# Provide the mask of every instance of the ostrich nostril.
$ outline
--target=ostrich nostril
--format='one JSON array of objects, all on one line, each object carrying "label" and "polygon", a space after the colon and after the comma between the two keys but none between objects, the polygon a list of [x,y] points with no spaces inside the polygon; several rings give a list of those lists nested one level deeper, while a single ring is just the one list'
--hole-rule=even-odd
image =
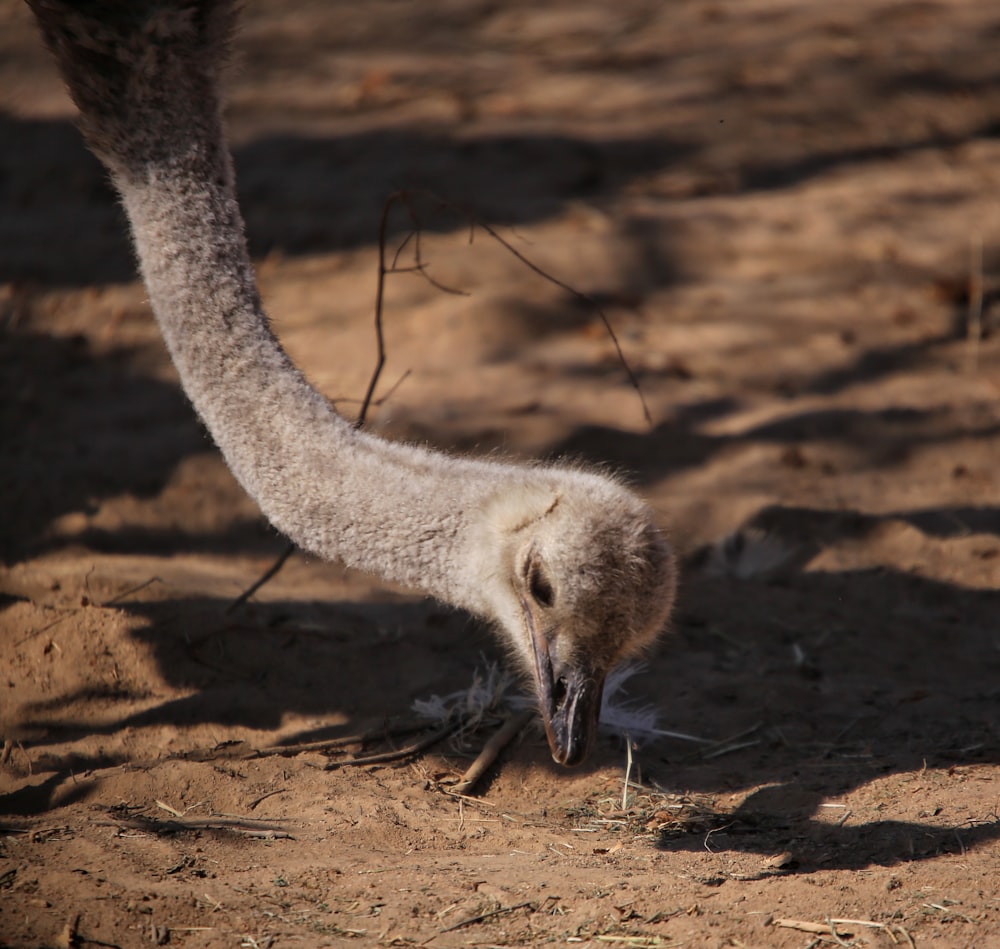
[{"label": "ostrich nostril", "polygon": [[559,677],[553,685],[552,696],[554,707],[560,709],[568,694],[568,685],[565,677]]}]

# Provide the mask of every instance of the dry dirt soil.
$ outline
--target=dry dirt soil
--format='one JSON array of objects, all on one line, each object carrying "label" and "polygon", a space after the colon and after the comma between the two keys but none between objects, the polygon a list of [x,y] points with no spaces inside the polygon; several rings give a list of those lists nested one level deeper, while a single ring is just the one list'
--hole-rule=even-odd
[{"label": "dry dirt soil", "polygon": [[[641,740],[608,735],[585,768],[554,767],[536,728],[525,729],[466,800],[450,791],[503,714],[489,710],[480,729],[380,763],[356,759],[404,747],[429,734],[412,703],[463,690],[503,657],[489,630],[441,606],[298,554],[241,609],[226,609],[285,546],[235,484],[178,386],[133,266],[125,224],[100,166],[82,147],[68,100],[22,3],[2,0],[0,21],[0,945],[11,947],[483,945],[1000,947],[1000,9],[995,2],[753,0],[486,2],[248,2],[229,79],[229,119],[250,243],[275,328],[298,364],[346,414],[355,414],[374,362],[373,314],[379,214],[394,188],[428,189],[475,212],[520,252],[604,307],[649,404],[649,424],[593,305],[536,275],[457,211],[417,198],[421,260],[439,287],[411,272],[387,278],[387,365],[368,424],[387,435],[465,452],[584,459],[625,472],[653,505],[685,558],[682,592],[670,633],[627,687],[630,701],[656,708],[660,728],[701,738]],[[414,224],[401,209],[390,220],[390,250]]]}]

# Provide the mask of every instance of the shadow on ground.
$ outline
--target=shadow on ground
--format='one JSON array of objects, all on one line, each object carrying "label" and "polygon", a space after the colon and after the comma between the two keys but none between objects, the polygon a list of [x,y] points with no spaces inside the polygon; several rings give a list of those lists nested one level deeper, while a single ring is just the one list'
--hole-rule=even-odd
[{"label": "shadow on ground", "polygon": [[[974,848],[1000,837],[996,814],[949,824],[946,816],[926,823],[886,820],[838,826],[820,818],[819,804],[890,774],[1000,762],[996,717],[1000,663],[994,640],[1000,593],[974,591],[881,568],[843,573],[788,572],[768,580],[713,577],[695,571],[687,580],[674,631],[640,679],[641,691],[652,698],[669,728],[718,740],[742,735],[726,755],[704,755],[676,742],[647,746],[640,756],[646,778],[670,788],[710,794],[759,787],[733,811],[719,810],[697,834],[664,836],[658,845],[668,850],[794,851],[794,872],[888,864]],[[187,726],[212,723],[224,737],[229,726],[275,729],[289,713],[321,717],[347,713],[344,734],[381,717],[406,714],[413,699],[460,690],[471,681],[476,666],[499,655],[485,630],[461,615],[426,602],[359,604],[285,602],[251,605],[235,617],[226,616],[222,601],[183,599],[123,606],[146,623],[136,635],[151,647],[160,671],[182,696],[160,703],[122,688],[59,696],[23,711],[18,730],[26,736],[39,769],[64,776],[127,763],[120,755],[49,754],[44,748],[97,733],[110,736],[160,725]],[[65,803],[63,782],[48,779],[0,801],[0,812],[36,817]],[[825,512],[783,512],[776,508],[762,518],[777,529],[784,515],[790,523],[823,523]],[[539,738],[517,752],[537,766],[553,768]],[[82,729],[75,723],[89,702],[103,710],[104,725]],[[874,519],[839,514],[840,530],[862,535]],[[621,754],[616,742],[600,746],[593,767],[609,765]],[[337,727],[294,736],[303,741],[336,736]],[[825,540],[839,531],[829,523],[815,534]]]}]

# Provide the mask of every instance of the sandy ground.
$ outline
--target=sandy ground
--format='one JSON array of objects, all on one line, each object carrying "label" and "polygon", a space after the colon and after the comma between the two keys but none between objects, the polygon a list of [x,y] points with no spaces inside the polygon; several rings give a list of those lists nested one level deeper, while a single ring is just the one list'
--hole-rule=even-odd
[{"label": "sandy ground", "polygon": [[[284,547],[231,478],[179,389],[134,272],[124,222],[98,163],[82,149],[69,103],[21,2],[2,0],[0,14],[0,938],[2,946],[433,946],[1000,946],[1000,474],[1000,12],[994,2],[737,0],[578,2],[248,3],[230,81],[230,117],[244,211],[266,301],[285,346],[319,387],[352,415],[372,369],[377,222],[388,192],[425,187],[471,208],[535,261],[605,306],[654,418],[649,426],[595,311],[533,273],[461,217],[421,203],[422,256],[435,280],[469,295],[445,294],[415,275],[390,276],[385,311],[389,359],[370,426],[389,435],[467,452],[586,458],[625,471],[655,507],[686,559],[681,600],[670,634],[627,688],[630,700],[657,709],[660,727],[705,739],[637,741],[628,785],[626,743],[611,734],[582,770],[552,766],[538,730],[527,729],[468,801],[448,792],[499,720],[489,712],[482,729],[383,764],[349,763],[427,734],[412,703],[465,689],[503,656],[486,628],[440,606],[298,555],[240,611],[224,610]],[[262,751],[304,741],[327,745],[284,757]]]}]

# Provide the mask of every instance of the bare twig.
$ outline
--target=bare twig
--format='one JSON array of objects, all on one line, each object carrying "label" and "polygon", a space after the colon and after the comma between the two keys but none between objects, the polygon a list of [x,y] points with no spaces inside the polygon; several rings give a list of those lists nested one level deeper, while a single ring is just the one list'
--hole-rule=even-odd
[{"label": "bare twig", "polygon": [[706,751],[702,755],[703,760],[708,760],[723,756],[741,750],[761,744],[761,741],[759,739],[731,744],[716,748],[710,751]]},{"label": "bare twig", "polygon": [[284,830],[267,827],[256,827],[243,822],[213,819],[180,819],[162,820],[140,817],[121,817],[113,820],[94,820],[93,824],[100,826],[135,829],[158,835],[197,831],[223,831],[257,839],[295,839],[291,834]]},{"label": "bare twig", "polygon": [[477,220],[476,223],[522,263],[539,276],[570,294],[588,306],[598,315],[614,346],[617,355],[640,402],[645,421],[652,429],[653,420],[637,377],[625,356],[617,336],[606,313],[593,297],[578,290],[541,268],[520,252],[489,225]]},{"label": "bare twig", "polygon": [[100,605],[103,607],[109,607],[118,604],[126,598],[136,593],[157,582],[162,583],[163,579],[157,576],[153,576],[143,582],[126,590]]},{"label": "bare twig", "polygon": [[[364,402],[369,402],[384,361],[384,346],[381,316],[383,284],[386,273],[407,272],[418,273],[436,288],[447,293],[467,295],[462,291],[445,286],[429,275],[422,259],[420,245],[421,228],[412,203],[413,195],[422,194],[441,208],[456,214],[468,221],[470,229],[469,240],[471,244],[477,226],[532,272],[582,302],[598,316],[614,346],[618,359],[639,399],[645,420],[651,428],[653,421],[638,379],[623,351],[618,338],[607,315],[595,299],[552,274],[534,262],[489,224],[479,219],[467,209],[430,191],[398,191],[389,196],[384,204],[380,225],[379,250],[379,279],[376,298],[376,331],[378,343],[378,361]],[[391,265],[386,267],[385,260],[386,235],[391,207],[398,202],[406,208],[414,227],[397,249]],[[398,268],[398,261],[403,249],[414,240],[414,266],[407,268]],[[358,418],[362,424],[365,418],[363,412]]]},{"label": "bare twig", "polygon": [[253,583],[229,604],[224,612],[227,615],[232,613],[244,604],[265,584],[277,574],[296,549],[294,543],[288,543],[284,550],[266,571]]},{"label": "bare twig", "polygon": [[485,744],[482,750],[471,766],[466,771],[459,782],[450,789],[455,794],[464,795],[470,792],[497,758],[500,753],[521,731],[534,717],[533,710],[526,710],[508,717],[501,727]]},{"label": "bare twig", "polygon": [[[371,402],[371,405],[378,407],[387,402],[399,388],[406,379],[412,374],[412,370],[407,368],[400,376],[389,388],[383,395]],[[363,400],[346,397],[339,397],[332,400],[335,404],[349,403],[350,404],[363,402]]]},{"label": "bare twig", "polygon": [[283,787],[268,792],[256,798],[248,804],[248,810],[255,810],[257,806],[270,797],[281,793],[288,789]]},{"label": "bare twig", "polygon": [[80,938],[78,930],[81,915],[77,913],[67,919],[65,925],[58,938],[58,944],[61,949],[73,949],[80,945]]},{"label": "bare twig", "polygon": [[61,616],[47,624],[32,630],[19,640],[14,643],[14,647],[19,647],[35,637],[61,623],[65,620],[79,611],[79,608],[68,608],[62,612]]},{"label": "bare twig", "polygon": [[[772,925],[817,935],[828,937],[832,935],[839,940],[841,935],[834,930],[833,923],[842,921],[832,921],[828,923],[815,923],[810,921],[782,918],[772,920]],[[848,932],[844,931],[843,935],[848,936]]]},{"label": "bare twig", "polygon": [[161,809],[173,815],[178,818],[183,818],[185,814],[162,801],[157,799],[154,803]]},{"label": "bare twig", "polygon": [[358,744],[362,745],[379,738],[399,737],[425,731],[427,723],[402,725],[394,728],[381,727],[357,734],[310,742],[282,745],[275,745],[253,750],[242,756],[246,759],[269,756],[277,756],[290,757],[301,753],[334,750],[350,745]]},{"label": "bare twig", "polygon": [[421,739],[396,750],[367,755],[339,761],[331,761],[325,766],[325,770],[335,770],[343,767],[385,763],[418,754],[455,732],[461,723],[457,722],[452,722]]},{"label": "bare twig", "polygon": [[451,932],[466,926],[479,923],[498,915],[514,912],[520,909],[527,908],[535,909],[534,904],[528,900],[519,904],[507,907],[498,907],[497,909],[462,920],[440,931],[440,934]]},{"label": "bare twig", "polygon": [[376,362],[365,393],[360,410],[353,426],[358,430],[364,426],[371,401],[385,362],[385,350],[383,326],[383,307],[385,276],[388,271],[385,261],[387,232],[390,212],[394,204],[400,199],[398,194],[392,194],[383,204],[379,231],[378,254],[378,273],[376,289],[374,320],[376,340]]},{"label": "bare twig", "polygon": [[911,934],[902,926],[897,924],[886,931],[891,933],[894,932],[898,935],[902,936],[905,940],[909,949],[916,949],[915,942]]},{"label": "bare twig", "polygon": [[[826,921],[829,927],[830,938],[838,945],[849,948],[850,947],[850,943],[845,942],[837,932],[833,923],[828,916]],[[846,934],[850,939],[850,934]]]}]

